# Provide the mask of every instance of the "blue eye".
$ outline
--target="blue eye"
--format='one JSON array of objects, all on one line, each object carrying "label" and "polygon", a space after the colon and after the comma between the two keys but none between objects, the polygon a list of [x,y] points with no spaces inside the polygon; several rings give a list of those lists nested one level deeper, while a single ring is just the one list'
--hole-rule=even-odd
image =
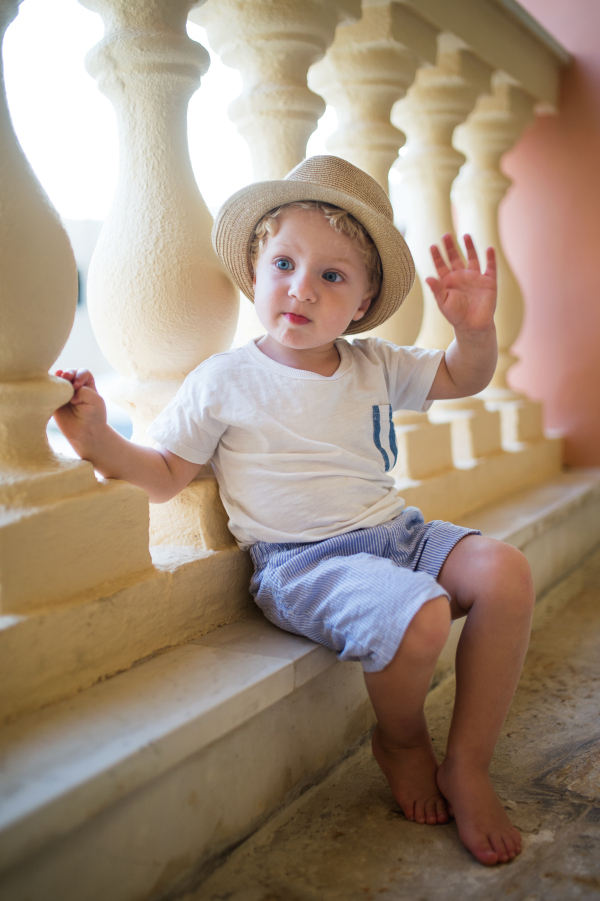
[{"label": "blue eye", "polygon": [[281,270],[286,271],[292,268],[292,265],[290,261],[285,259],[280,259],[276,261],[276,266]]},{"label": "blue eye", "polygon": [[323,274],[323,278],[328,281],[332,283],[337,282],[340,277],[338,273],[332,271],[328,271]]}]

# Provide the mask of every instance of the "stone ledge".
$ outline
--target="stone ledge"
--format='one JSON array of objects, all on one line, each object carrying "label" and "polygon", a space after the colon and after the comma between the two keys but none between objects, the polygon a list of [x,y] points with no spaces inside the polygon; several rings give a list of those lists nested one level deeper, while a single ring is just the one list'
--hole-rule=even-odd
[{"label": "stone ledge", "polygon": [[439,519],[454,521],[470,512],[491,504],[501,503],[506,497],[559,475],[561,468],[562,443],[560,439],[547,437],[538,441],[516,445],[511,449],[481,457],[459,468],[452,469],[419,481],[404,479],[396,480],[396,487],[406,503],[420,508],[426,520]]},{"label": "stone ledge", "polygon": [[0,826],[0,869],[6,869],[180,763],[293,692],[337,662],[334,654],[304,638],[283,632],[256,614],[249,618],[217,630],[182,647],[167,651],[115,678],[99,684],[82,693],[6,726],[0,735],[0,767],[2,774]]},{"label": "stone ledge", "polygon": [[252,566],[249,555],[235,548],[218,551],[206,551],[180,547],[160,546],[152,549],[154,568],[118,587],[109,587],[85,600],[37,615],[0,617],[0,721],[7,721],[76,693],[103,679],[127,669],[140,660],[162,649],[182,644],[226,623],[246,615],[254,607],[248,589]]}]

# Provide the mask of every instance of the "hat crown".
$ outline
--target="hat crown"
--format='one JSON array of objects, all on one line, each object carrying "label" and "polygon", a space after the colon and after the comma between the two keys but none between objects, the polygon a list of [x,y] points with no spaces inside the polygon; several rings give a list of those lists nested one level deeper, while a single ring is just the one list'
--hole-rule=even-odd
[{"label": "hat crown", "polygon": [[343,192],[352,196],[357,200],[378,212],[393,223],[393,211],[392,206],[386,193],[379,184],[367,173],[345,160],[332,156],[321,155],[308,158],[304,160],[299,164],[285,177],[284,181],[292,181],[317,183],[322,186]]}]

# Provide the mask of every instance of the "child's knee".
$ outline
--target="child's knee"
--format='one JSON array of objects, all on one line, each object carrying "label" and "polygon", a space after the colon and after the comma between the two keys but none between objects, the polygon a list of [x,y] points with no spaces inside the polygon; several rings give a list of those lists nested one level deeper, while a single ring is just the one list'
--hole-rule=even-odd
[{"label": "child's knee", "polygon": [[413,618],[403,638],[400,649],[403,656],[409,655],[417,661],[427,661],[431,659],[437,659],[447,639],[451,623],[450,608],[447,596],[440,596],[425,603]]},{"label": "child's knee", "polygon": [[494,541],[490,548],[490,557],[488,567],[489,584],[492,588],[493,593],[501,597],[503,604],[513,606],[522,610],[526,613],[531,613],[535,600],[535,596],[531,571],[528,561],[522,552],[513,546],[500,541]]}]

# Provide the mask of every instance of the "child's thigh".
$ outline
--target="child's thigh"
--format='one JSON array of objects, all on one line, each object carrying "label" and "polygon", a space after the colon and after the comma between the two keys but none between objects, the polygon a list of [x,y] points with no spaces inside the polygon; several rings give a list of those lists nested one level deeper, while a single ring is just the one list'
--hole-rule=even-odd
[{"label": "child's thigh", "polygon": [[296,557],[293,566],[283,566],[272,572],[264,571],[256,598],[257,603],[272,622],[289,631],[304,635],[336,651],[340,660],[359,660],[366,671],[380,671],[392,660],[412,619],[424,603],[445,593],[433,577],[425,572],[415,572],[397,565],[388,559],[364,553],[348,556],[337,556],[321,559],[312,566],[303,566]]},{"label": "child's thigh", "polygon": [[463,616],[477,600],[505,604],[507,608],[515,601],[519,604],[521,599],[527,601],[534,596],[529,564],[523,554],[516,548],[501,541],[479,535],[467,535],[458,542],[448,555],[439,573],[438,581],[450,596],[453,619]]}]

